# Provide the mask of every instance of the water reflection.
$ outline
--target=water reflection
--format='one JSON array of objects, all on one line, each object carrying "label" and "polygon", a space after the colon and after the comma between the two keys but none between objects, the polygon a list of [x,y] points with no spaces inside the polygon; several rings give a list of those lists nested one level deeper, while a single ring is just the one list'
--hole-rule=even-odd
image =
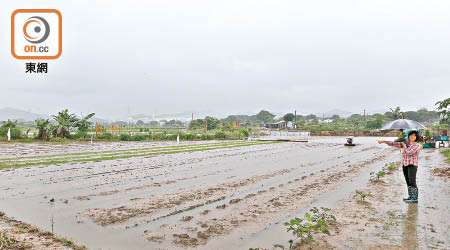
[{"label": "water reflection", "polygon": [[409,204],[407,209],[407,213],[405,219],[405,220],[402,237],[402,246],[407,249],[418,249],[417,223],[418,211],[418,204]]}]

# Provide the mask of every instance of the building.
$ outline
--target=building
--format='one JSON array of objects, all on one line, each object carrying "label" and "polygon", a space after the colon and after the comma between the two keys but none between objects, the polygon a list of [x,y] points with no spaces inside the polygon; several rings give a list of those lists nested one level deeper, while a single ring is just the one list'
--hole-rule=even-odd
[{"label": "building", "polygon": [[281,122],[272,123],[268,123],[264,124],[264,127],[270,129],[291,129],[295,128],[295,124],[291,121],[279,121]]}]

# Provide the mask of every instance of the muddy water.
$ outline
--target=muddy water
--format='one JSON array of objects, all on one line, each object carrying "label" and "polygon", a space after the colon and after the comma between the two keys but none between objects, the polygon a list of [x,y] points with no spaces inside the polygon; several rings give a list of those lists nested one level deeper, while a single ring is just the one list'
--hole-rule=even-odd
[{"label": "muddy water", "polygon": [[[141,157],[95,162],[52,165],[0,171],[0,208],[8,215],[50,231],[53,215],[55,232],[95,249],[179,249],[184,248],[213,249],[248,249],[248,244],[280,242],[286,233],[279,223],[290,217],[301,214],[313,204],[331,206],[354,190],[354,186],[365,186],[363,181],[369,171],[399,156],[398,151],[375,143],[376,138],[356,138],[357,146],[348,148],[343,146],[345,138],[310,138],[310,143],[284,143],[157,156],[149,158]],[[72,152],[80,152],[151,147],[159,144],[153,143],[70,144],[68,145],[34,144],[0,145],[2,157],[38,155]],[[56,202],[49,202],[52,197]]]}]

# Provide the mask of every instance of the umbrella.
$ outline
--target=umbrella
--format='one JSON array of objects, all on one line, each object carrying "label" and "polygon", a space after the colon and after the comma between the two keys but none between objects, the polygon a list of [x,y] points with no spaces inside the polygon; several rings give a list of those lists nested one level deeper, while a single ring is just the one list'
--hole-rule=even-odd
[{"label": "umbrella", "polygon": [[388,123],[380,129],[383,130],[402,129],[407,129],[414,130],[425,129],[427,128],[418,122],[412,120],[402,119],[398,119]]}]

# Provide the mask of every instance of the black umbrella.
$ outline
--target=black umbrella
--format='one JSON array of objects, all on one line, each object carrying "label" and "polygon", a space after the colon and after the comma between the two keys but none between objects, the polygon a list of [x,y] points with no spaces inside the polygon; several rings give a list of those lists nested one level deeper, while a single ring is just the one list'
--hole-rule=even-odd
[{"label": "black umbrella", "polygon": [[401,129],[418,130],[422,129],[426,129],[427,128],[418,122],[412,120],[402,119],[398,119],[388,123],[381,128],[381,130],[386,130]]}]

